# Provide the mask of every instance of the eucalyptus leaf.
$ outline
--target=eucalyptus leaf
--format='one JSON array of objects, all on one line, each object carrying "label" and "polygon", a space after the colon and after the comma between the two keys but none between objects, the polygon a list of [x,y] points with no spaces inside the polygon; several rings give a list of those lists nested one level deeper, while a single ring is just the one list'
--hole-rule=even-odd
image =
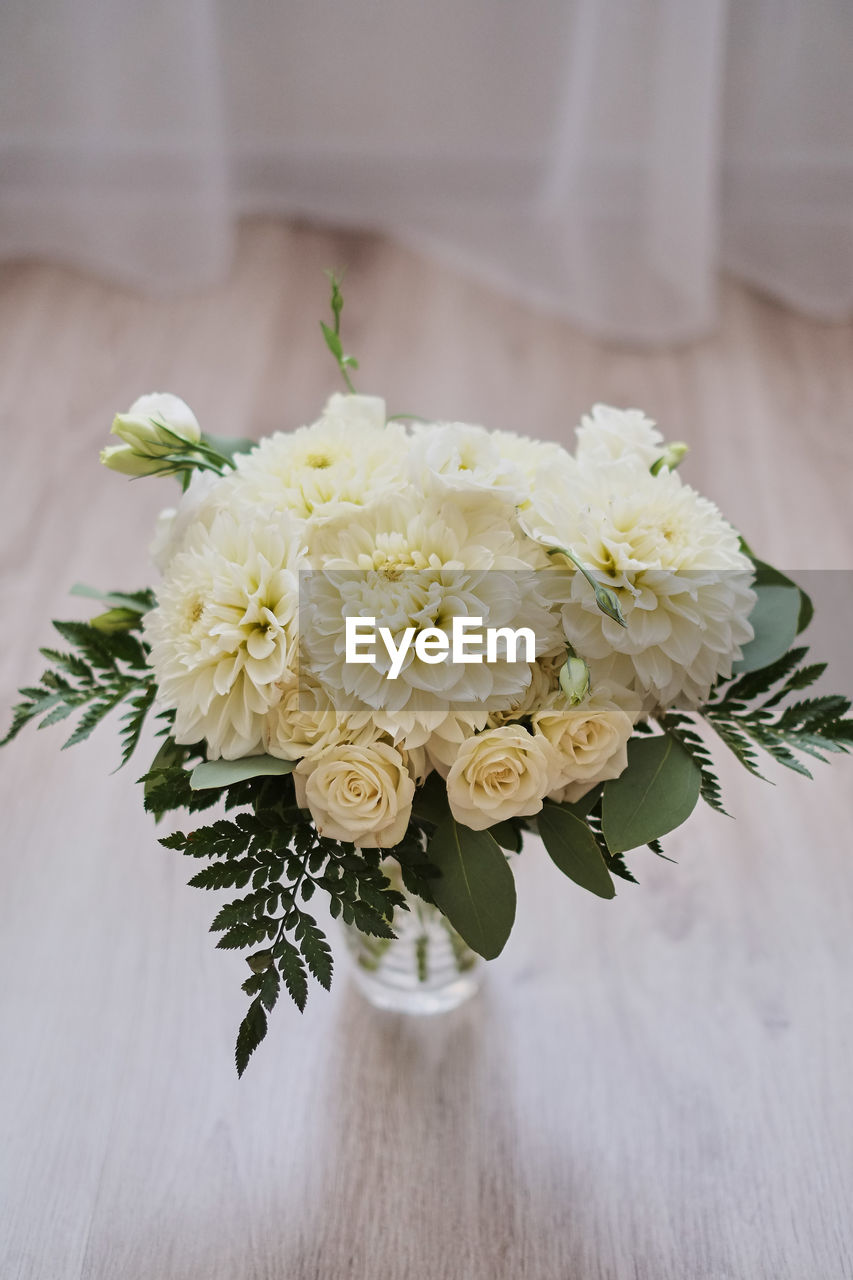
[{"label": "eucalyptus leaf", "polygon": [[430,882],[430,889],[437,905],[471,949],[487,959],[494,959],[503,948],[513,925],[516,908],[516,894],[513,874],[499,845],[489,831],[475,831],[457,823],[450,815],[437,828],[429,842],[428,857],[442,874]]},{"label": "eucalyptus leaf", "polygon": [[437,772],[432,772],[421,786],[416,789],[412,807],[413,818],[438,825],[447,819],[450,813],[445,782]]},{"label": "eucalyptus leaf", "polygon": [[740,540],[741,548],[752,560],[755,572],[755,586],[760,587],[772,585],[779,586],[785,586],[798,590],[800,598],[800,606],[797,627],[797,634],[802,633],[811,622],[814,612],[813,604],[810,597],[795,581],[773,566],[759,559],[752,551],[741,536]]},{"label": "eucalyptus leaf", "polygon": [[222,759],[204,762],[196,766],[191,776],[190,785],[192,790],[200,790],[226,787],[232,784],[259,776],[273,776],[290,774],[295,766],[296,761],[288,761],[267,755],[258,755],[231,761]]},{"label": "eucalyptus leaf", "polygon": [[603,788],[601,783],[589,791],[576,802],[563,802],[562,807],[569,810],[577,817],[583,819],[594,810],[601,798]]},{"label": "eucalyptus leaf", "polygon": [[129,595],[118,593],[103,592],[82,583],[75,583],[70,590],[71,595],[98,600],[110,605],[114,609],[122,609],[131,610],[138,614],[146,613],[152,606],[150,600],[144,602],[139,598]]},{"label": "eucalyptus leaf", "polygon": [[689,753],[675,738],[666,734],[632,739],[628,742],[628,765],[620,776],[605,783],[603,796],[602,829],[608,848],[614,853],[620,853],[651,842],[681,825],[689,816],[698,801],[701,783],[701,771]]},{"label": "eucalyptus leaf", "polygon": [[520,853],[522,849],[522,835],[519,829],[510,821],[506,821],[495,824],[488,829],[490,833],[502,848],[512,853]]},{"label": "eucalyptus leaf", "polygon": [[585,821],[566,809],[556,804],[546,803],[538,818],[538,829],[548,854],[559,870],[580,886],[602,898],[609,899],[615,897],[615,887],[596,840]]},{"label": "eucalyptus leaf", "polygon": [[802,593],[794,583],[758,582],[755,588],[757,599],[749,618],[756,635],[743,648],[741,659],[733,664],[733,672],[737,674],[753,671],[769,666],[789,651],[797,635],[803,602]]}]

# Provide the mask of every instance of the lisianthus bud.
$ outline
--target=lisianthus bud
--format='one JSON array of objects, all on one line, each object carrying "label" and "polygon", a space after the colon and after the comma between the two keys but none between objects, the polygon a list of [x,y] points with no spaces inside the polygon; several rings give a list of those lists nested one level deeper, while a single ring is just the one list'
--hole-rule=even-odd
[{"label": "lisianthus bud", "polygon": [[670,471],[674,471],[689,451],[689,446],[683,442],[670,442],[665,446],[662,454],[655,460],[650,469],[652,475],[656,475],[665,468]]},{"label": "lisianthus bud", "polygon": [[160,457],[165,451],[172,452],[180,451],[181,444],[196,444],[202,436],[196,417],[182,399],[169,393],[152,393],[138,398],[126,413],[117,415],[113,421],[112,431],[138,454],[150,457]]},{"label": "lisianthus bud", "polygon": [[113,634],[128,631],[139,623],[140,615],[138,611],[125,608],[117,607],[100,614],[90,620],[90,625],[105,634]]},{"label": "lisianthus bud", "polygon": [[588,666],[582,658],[575,656],[571,656],[559,671],[559,683],[562,690],[571,705],[578,705],[587,697],[590,687],[590,675]]},{"label": "lisianthus bud", "polygon": [[100,453],[100,462],[110,469],[134,477],[153,475],[172,470],[171,464],[165,459],[138,453],[129,445],[118,445],[102,449]]}]

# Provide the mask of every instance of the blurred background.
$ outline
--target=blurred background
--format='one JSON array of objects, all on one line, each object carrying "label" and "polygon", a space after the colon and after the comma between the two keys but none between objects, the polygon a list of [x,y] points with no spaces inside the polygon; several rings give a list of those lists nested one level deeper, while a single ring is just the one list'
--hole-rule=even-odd
[{"label": "blurred background", "polygon": [[718,317],[718,272],[724,270],[812,316],[838,320],[850,315],[853,300],[853,7],[844,0],[556,0],[433,0],[361,0],[356,4],[326,1],[112,0],[107,4],[45,0],[6,0],[0,20],[0,258],[48,257],[154,292],[193,289],[222,281],[233,262],[237,222],[247,215],[299,217],[329,225],[386,231],[441,260],[604,337],[646,344],[688,339],[711,331]]}]

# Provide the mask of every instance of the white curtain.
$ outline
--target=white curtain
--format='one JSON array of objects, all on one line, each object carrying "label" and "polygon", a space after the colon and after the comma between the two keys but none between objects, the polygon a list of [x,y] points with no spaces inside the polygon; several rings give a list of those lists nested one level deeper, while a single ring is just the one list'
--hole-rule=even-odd
[{"label": "white curtain", "polygon": [[0,257],[42,255],[70,261],[151,290],[185,288],[216,280],[227,270],[236,220],[245,213],[279,213],[389,231],[610,338],[655,342],[692,337],[713,325],[718,271],[727,268],[773,295],[815,315],[843,319],[853,308],[853,7],[849,0],[523,0],[241,0],[7,0],[0,14]]}]

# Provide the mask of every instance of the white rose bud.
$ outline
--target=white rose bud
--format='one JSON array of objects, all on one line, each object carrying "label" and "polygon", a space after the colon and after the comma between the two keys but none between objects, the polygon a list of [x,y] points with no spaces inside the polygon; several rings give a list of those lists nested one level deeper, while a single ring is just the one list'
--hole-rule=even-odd
[{"label": "white rose bud", "polygon": [[542,735],[534,736],[521,725],[506,725],[476,734],[463,742],[447,777],[448,800],[454,817],[458,822],[474,830],[482,830],[498,822],[514,817],[531,815],[540,812],[544,798],[553,787],[558,765],[554,748]]},{"label": "white rose bud", "polygon": [[293,773],[297,804],[309,810],[320,835],[354,844],[362,848],[391,848],[401,841],[408,827],[415,787],[404,759],[395,748],[380,742],[361,745],[352,743],[332,745],[315,757],[303,759]]},{"label": "white rose bud", "polygon": [[165,453],[180,452],[181,444],[195,444],[201,439],[201,431],[197,419],[185,402],[171,393],[151,393],[138,398],[126,413],[115,416],[111,433],[116,435],[138,455],[157,459]]},{"label": "white rose bud", "polygon": [[590,689],[590,675],[588,666],[582,658],[575,656],[571,656],[559,671],[559,682],[561,689],[572,706],[582,703],[589,693]]}]

